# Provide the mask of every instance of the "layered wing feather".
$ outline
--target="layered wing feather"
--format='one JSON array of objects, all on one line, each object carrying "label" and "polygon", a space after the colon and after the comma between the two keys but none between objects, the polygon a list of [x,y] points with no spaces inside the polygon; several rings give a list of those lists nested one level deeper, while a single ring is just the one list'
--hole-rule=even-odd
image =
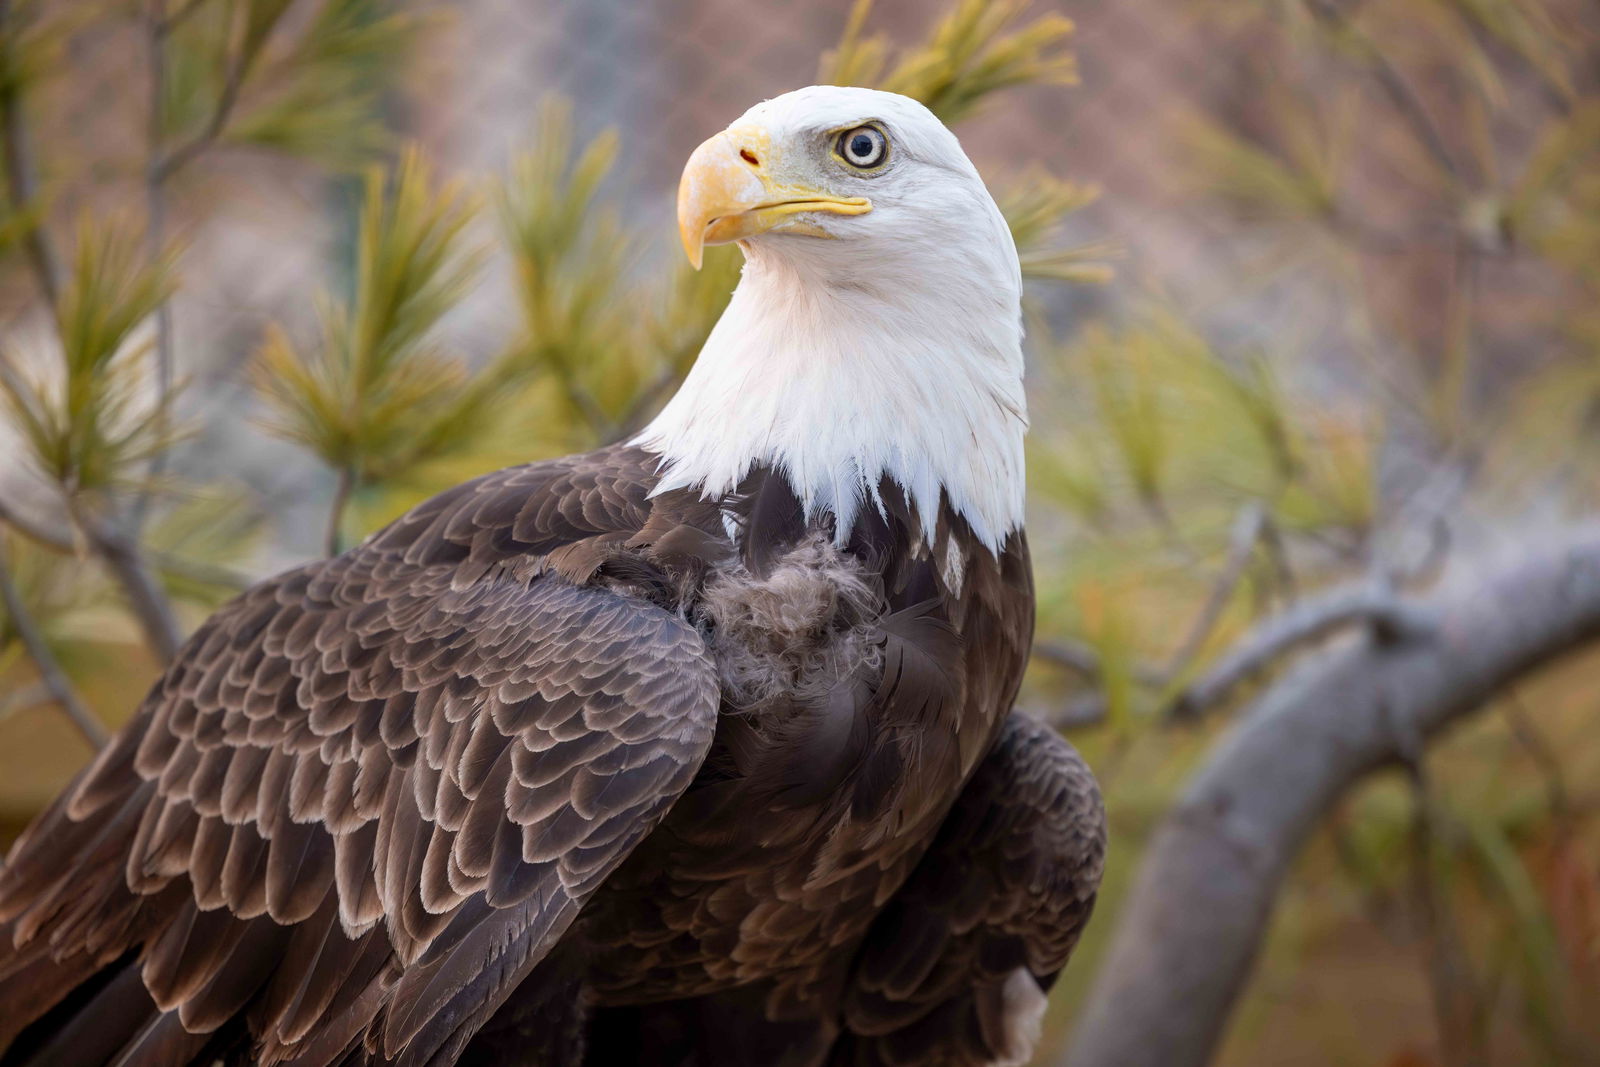
[{"label": "layered wing feather", "polygon": [[299,568],[251,590],[202,625],[129,725],[18,843],[0,881],[0,1051],[49,1009],[87,1011],[114,987],[148,996],[148,1018],[109,1008],[76,1030],[136,1063],[181,1062],[228,1029],[263,1062],[447,1062],[570,923],[583,903],[687,786],[712,743],[719,689],[700,635],[677,614],[638,596],[575,582],[554,553],[637,538],[650,517],[646,468],[635,453],[612,451],[492,474],[430,501],[344,557]]},{"label": "layered wing feather", "polygon": [[875,921],[857,961],[844,1006],[844,1029],[831,1062],[836,1067],[975,1067],[1026,1062],[1032,1051],[1028,1029],[1043,1006],[1043,994],[1065,964],[1090,916],[1104,863],[1105,816],[1094,777],[1072,746],[1047,727],[1013,711],[996,745],[967,785],[917,869]]}]

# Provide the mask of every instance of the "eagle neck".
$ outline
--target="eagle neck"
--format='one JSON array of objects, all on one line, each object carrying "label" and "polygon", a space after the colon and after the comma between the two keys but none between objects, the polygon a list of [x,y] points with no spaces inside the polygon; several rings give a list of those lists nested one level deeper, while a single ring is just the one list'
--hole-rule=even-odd
[{"label": "eagle neck", "polygon": [[786,477],[811,521],[832,514],[839,543],[846,541],[862,507],[881,507],[876,489],[885,476],[902,487],[932,542],[942,502],[964,518],[977,539],[996,554],[1007,535],[1022,525],[1024,489],[1023,437],[1027,424],[1022,378],[1020,287],[1013,258],[1009,270],[894,270],[894,264],[854,265],[848,274],[789,250],[781,257],[751,246],[740,283],[680,390],[635,442],[660,456],[658,493],[688,487],[716,499],[734,490],[755,467],[770,467]]}]

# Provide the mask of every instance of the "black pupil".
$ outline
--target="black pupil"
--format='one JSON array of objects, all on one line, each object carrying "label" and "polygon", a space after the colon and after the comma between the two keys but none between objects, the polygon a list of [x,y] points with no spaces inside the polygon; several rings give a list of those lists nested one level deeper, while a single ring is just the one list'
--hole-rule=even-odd
[{"label": "black pupil", "polygon": [[875,145],[871,136],[865,133],[858,133],[850,140],[850,152],[853,157],[864,160],[870,158],[874,153]]}]

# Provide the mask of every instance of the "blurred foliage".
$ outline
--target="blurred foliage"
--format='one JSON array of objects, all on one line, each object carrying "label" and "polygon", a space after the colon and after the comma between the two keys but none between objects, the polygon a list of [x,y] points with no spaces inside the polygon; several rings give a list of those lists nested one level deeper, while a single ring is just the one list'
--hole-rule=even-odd
[{"label": "blurred foliage", "polygon": [[959,0],[936,26],[928,42],[899,53],[885,35],[864,35],[873,0],[857,0],[838,47],[823,55],[817,80],[823,84],[871,86],[917,98],[949,125],[971,116],[983,102],[1005,88],[1034,84],[1076,84],[1076,61],[1063,45],[1073,28],[1070,20],[1058,14],[1046,14],[1023,27],[1013,25],[1031,5],[1031,0]]},{"label": "blurred foliage", "polygon": [[[1600,22],[1575,0],[1161,0],[1215,79],[1195,87],[1173,78],[1164,186],[1205,214],[1217,237],[1182,283],[1111,242],[1076,243],[1100,191],[1066,176],[1025,169],[996,183],[1029,282],[1031,539],[1038,576],[1041,651],[1023,697],[1033,709],[1062,709],[1105,783],[1117,842],[1100,916],[1055,1001],[1060,1011],[1081,1000],[1142,843],[1220,729],[1211,719],[1177,729],[1172,710],[1193,682],[1257,622],[1335,582],[1378,574],[1403,586],[1426,581],[1452,549],[1540,516],[1593,509],[1600,405]],[[325,515],[333,546],[374,528],[420,498],[490,467],[589,447],[633,432],[669,397],[724,307],[740,267],[736,249],[710,249],[700,273],[637,232],[615,191],[619,137],[584,131],[564,102],[542,103],[530,138],[501,175],[441,176],[419,150],[397,147],[426,34],[449,24],[438,9],[372,0],[168,0],[139,6],[0,1],[0,189],[0,298],[19,326],[0,335],[0,446],[27,460],[0,474],[0,557],[55,654],[92,706],[116,722],[156,667],[125,607],[128,577],[96,555],[77,511],[119,518],[148,502],[149,523],[125,523],[188,624],[260,565],[262,499],[193,458],[152,479],[151,456],[176,456],[195,389],[160,387],[161,310],[190,265],[159,224],[164,209],[190,229],[248,183],[226,160],[270,153],[285,175],[357,191],[350,247],[337,247],[314,325],[295,315],[245,337],[261,424],[325,467],[332,496],[293,513]],[[1590,658],[1524,688],[1430,755],[1421,783],[1388,774],[1341,802],[1286,893],[1274,937],[1223,1058],[1228,1063],[1342,1063],[1575,1063],[1600,1042],[1591,1005],[1600,1001],[1600,797]],[[822,82],[874,85],[917,96],[949,123],[1002,114],[1011,88],[1074,84],[1071,21],[1021,0],[953,0],[920,41],[893,41],[861,0],[818,67]],[[20,739],[1,818],[8,830],[84,755],[0,617],[0,731]],[[113,78],[130,98],[159,90],[153,121],[92,159],[71,155],[51,102],[72,92],[71,46],[92,33],[129,47]],[[464,345],[456,328],[483,286],[515,311],[509,329]],[[150,211],[144,233],[88,191],[120,180],[120,199]],[[1399,1048],[1371,1047],[1376,1030],[1423,1036]],[[1206,711],[1225,712],[1259,689],[1258,679]],[[82,211],[69,253],[61,217]]]},{"label": "blurred foliage", "polygon": [[135,467],[172,443],[162,417],[163,398],[149,399],[139,394],[150,378],[148,338],[137,337],[139,328],[169,296],[173,287],[171,257],[163,254],[147,261],[132,233],[100,220],[84,219],[79,226],[72,270],[55,315],[60,359],[30,377],[12,353],[0,352],[0,388],[8,417],[20,436],[24,455],[45,479],[70,496],[103,494],[138,476]]},{"label": "blurred foliage", "polygon": [[322,335],[313,354],[299,352],[281,328],[269,328],[257,365],[259,388],[277,415],[270,428],[306,447],[355,486],[385,479],[450,450],[468,448],[485,408],[506,375],[499,366],[470,377],[460,360],[442,353],[432,339],[438,322],[466,292],[483,256],[463,245],[462,236],[475,210],[458,182],[433,191],[428,168],[415,152],[408,152],[399,164],[390,189],[381,168],[368,171],[358,242],[355,295],[349,307],[327,297],[322,303]]},{"label": "blurred foliage", "polygon": [[[1427,582],[1456,547],[1537,540],[1537,520],[1593,511],[1600,486],[1592,476],[1600,413],[1599,141],[1596,12],[1556,1],[1363,4],[1291,0],[1281,3],[1184,5],[1202,49],[1233,41],[1238,68],[1223,91],[1188,99],[1169,131],[1183,161],[1165,181],[1173,193],[1215,214],[1217,269],[1176,298],[1154,286],[1112,322],[1088,324],[1045,352],[1032,389],[1037,418],[1030,440],[1033,545],[1040,578],[1042,639],[1080,652],[1048,658],[1030,677],[1031,700],[1097,726],[1075,736],[1107,782],[1114,827],[1142,842],[1141,812],[1161,812],[1216,727],[1201,726],[1195,745],[1164,728],[1185,685],[1258,620],[1340,579],[1379,574],[1405,585]],[[1565,1064],[1593,1061],[1600,987],[1600,836],[1591,657],[1518,696],[1427,759],[1425,795],[1385,779],[1345,800],[1287,894],[1261,977],[1221,1058],[1228,1063]],[[1335,1040],[1311,993],[1359,999],[1362,986],[1387,989],[1388,1005],[1362,998],[1341,1010],[1353,1023]],[[1374,1029],[1402,1030],[1404,1014],[1433,1020],[1433,1039],[1394,1050],[1371,1047]],[[1387,953],[1414,959],[1411,981],[1372,971]],[[1093,975],[1088,959],[1065,976],[1068,992]],[[1088,938],[1091,961],[1109,930],[1103,921]]]},{"label": "blurred foliage", "polygon": [[623,226],[619,209],[603,191],[617,159],[618,136],[608,129],[580,147],[574,140],[571,104],[553,98],[542,105],[532,146],[515,159],[499,194],[500,218],[513,265],[521,323],[511,346],[565,402],[546,406],[559,441],[571,447],[589,447],[639,428],[686,372],[736,286],[741,259],[733,248],[709,248],[700,272],[674,257],[666,271],[641,270],[647,246]]},{"label": "blurred foliage", "polygon": [[1062,244],[1061,228],[1068,217],[1093,203],[1100,193],[1096,188],[1062,179],[1038,169],[1016,180],[998,196],[999,205],[1008,222],[1018,250],[1024,276],[1031,279],[1084,283],[1105,283],[1112,279],[1112,271],[1106,261],[1118,254],[1117,245],[1108,241],[1075,246]]},{"label": "blurred foliage", "polygon": [[381,93],[393,79],[395,57],[406,55],[429,20],[379,0],[323,0],[305,18],[304,5],[288,0],[171,0],[163,26],[155,31],[165,37],[166,59],[159,136],[170,144],[190,145],[221,138],[233,144],[263,147],[336,167],[357,165],[379,156],[389,138],[380,114]]}]

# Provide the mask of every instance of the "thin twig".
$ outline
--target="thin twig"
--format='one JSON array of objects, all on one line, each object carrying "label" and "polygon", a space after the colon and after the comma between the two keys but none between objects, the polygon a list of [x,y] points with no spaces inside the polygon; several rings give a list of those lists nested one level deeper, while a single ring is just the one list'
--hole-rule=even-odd
[{"label": "thin twig", "polygon": [[[1069,638],[1035,642],[1032,649],[1032,656],[1070,671],[1089,681],[1100,681],[1104,673],[1102,660],[1094,648],[1084,642]],[[1142,685],[1159,688],[1166,684],[1164,671],[1153,665],[1137,662],[1131,665],[1130,672],[1133,679]]]},{"label": "thin twig", "polygon": [[1355,211],[1335,207],[1323,217],[1323,221],[1333,234],[1349,241],[1361,250],[1375,255],[1390,256],[1413,255],[1420,249],[1440,250],[1453,248],[1458,238],[1456,228],[1437,220],[1402,230],[1387,229],[1374,225]]},{"label": "thin twig", "polygon": [[350,498],[355,488],[355,474],[349,467],[339,469],[325,536],[325,551],[329,558],[339,555],[343,550],[343,538],[342,534],[345,512]]},{"label": "thin twig", "polygon": [[1530,59],[1522,49],[1506,46],[1483,21],[1484,11],[1469,3],[1457,6],[1457,13],[1461,16],[1477,44],[1486,52],[1492,52],[1495,62],[1516,62],[1535,84],[1540,95],[1550,109],[1563,118],[1570,116],[1575,107],[1575,100],[1557,81],[1553,81],[1544,67]]},{"label": "thin twig", "polygon": [[1513,737],[1535,764],[1544,780],[1547,800],[1557,835],[1564,836],[1570,832],[1572,821],[1572,805],[1564,771],[1559,756],[1549,741],[1538,728],[1518,693],[1514,689],[1508,691],[1502,707]]},{"label": "thin twig", "polygon": [[34,666],[40,681],[90,745],[98,750],[108,739],[107,732],[77,695],[28,610],[4,560],[4,543],[0,540],[0,601],[4,606],[11,626],[16,632]]},{"label": "thin twig", "polygon": [[1184,558],[1185,562],[1191,565],[1199,565],[1201,561],[1200,556],[1188,542],[1161,497],[1158,491],[1142,491],[1139,495],[1141,507],[1161,532],[1168,546]]},{"label": "thin twig", "polygon": [[1441,514],[1436,514],[1429,524],[1429,539],[1427,549],[1421,558],[1399,577],[1405,583],[1425,584],[1430,583],[1442,574],[1452,545],[1452,533],[1448,520]]},{"label": "thin twig", "polygon": [[674,359],[667,368],[637,394],[627,410],[617,422],[620,435],[631,436],[643,428],[647,416],[653,411],[661,397],[682,380],[682,376]]},{"label": "thin twig", "polygon": [[1273,565],[1281,598],[1285,604],[1293,604],[1298,598],[1298,583],[1283,532],[1276,522],[1269,515],[1263,525],[1261,542]]},{"label": "thin twig", "polygon": [[1234,525],[1227,558],[1207,598],[1181,645],[1168,662],[1164,678],[1171,683],[1187,671],[1206,644],[1232,599],[1260,539],[1266,522],[1266,511],[1259,501],[1252,501],[1242,509]]},{"label": "thin twig", "polygon": [[0,498],[0,524],[10,526],[29,540],[49,549],[74,555],[80,547],[69,528],[51,529],[40,522],[24,515]]},{"label": "thin twig", "polygon": [[248,65],[244,58],[236,57],[230,64],[216,104],[205,126],[195,135],[153,160],[150,169],[149,180],[160,186],[209,149],[223,132],[237,103]]},{"label": "thin twig", "polygon": [[[25,211],[33,203],[37,193],[35,175],[27,134],[20,79],[10,77],[0,91],[0,149],[3,154],[10,209],[15,212]],[[58,261],[42,218],[28,226],[23,241],[25,250],[42,297],[52,312],[58,307],[60,293]],[[11,22],[14,17],[11,0],[0,0],[0,52],[4,53],[3,63],[9,70],[16,63],[11,53],[16,34]]]},{"label": "thin twig", "polygon": [[256,579],[245,572],[230,566],[191,559],[169,552],[147,550],[145,555],[158,570],[186,579],[235,591],[241,591],[256,583]]},{"label": "thin twig", "polygon": [[582,417],[599,440],[608,440],[617,435],[618,426],[607,415],[592,392],[577,380],[576,376],[557,361],[557,376],[569,401]]},{"label": "thin twig", "polygon": [[0,719],[52,701],[53,697],[48,687],[40,683],[14,688],[0,698]]},{"label": "thin twig", "polygon": [[1069,639],[1061,639],[1056,641],[1036,642],[1031,651],[1034,657],[1065,668],[1090,681],[1098,681],[1102,674],[1101,660],[1097,652],[1087,644]]},{"label": "thin twig", "polygon": [[[255,581],[249,574],[229,566],[197,560],[145,546],[143,550],[147,559],[160,570],[191,580],[237,590],[245,589]],[[0,498],[0,525],[7,525],[32,542],[51,551],[69,555],[79,555],[84,546],[72,527],[51,528],[36,518],[29,517]]]},{"label": "thin twig", "polygon": [[1346,36],[1361,48],[1371,63],[1380,85],[1404,120],[1412,127],[1427,150],[1454,180],[1461,181],[1462,173],[1436,124],[1423,104],[1374,40],[1353,23],[1333,0],[1310,0],[1309,7],[1314,17]]},{"label": "thin twig", "polygon": [[180,7],[159,19],[157,25],[163,34],[169,34],[211,0],[187,0]]},{"label": "thin twig", "polygon": [[1356,886],[1368,921],[1393,943],[1405,943],[1411,940],[1410,931],[1402,928],[1393,894],[1380,883],[1375,886],[1366,865],[1362,863],[1356,846],[1349,831],[1349,819],[1345,804],[1341,802],[1328,815],[1325,828],[1335,858],[1348,880]]},{"label": "thin twig", "polygon": [[[167,73],[166,50],[169,27],[164,0],[151,0],[146,20],[149,79],[147,110],[147,148],[149,163],[146,169],[145,184],[147,219],[145,235],[146,255],[153,262],[160,257],[165,237],[166,215],[165,178],[158,165],[164,154],[165,106]],[[170,295],[160,301],[154,312],[155,338],[154,348],[157,388],[156,402],[157,434],[165,438],[170,420],[169,403],[174,377],[173,326]],[[129,514],[128,527],[133,536],[139,536],[148,517],[152,488],[160,482],[168,461],[168,449],[160,448],[149,459],[147,487],[136,495]]]},{"label": "thin twig", "polygon": [[1075,695],[1058,707],[1034,712],[1036,717],[1058,730],[1078,729],[1101,724],[1108,718],[1109,704],[1103,693],[1092,692]]},{"label": "thin twig", "polygon": [[1425,765],[1419,760],[1407,766],[1413,799],[1412,845],[1411,850],[1413,900],[1426,943],[1427,968],[1441,1047],[1448,1063],[1467,1067],[1482,1067],[1486,1062],[1483,1027],[1485,1003],[1464,948],[1458,925],[1447,895],[1437,883],[1433,868],[1437,828],[1444,820],[1427,782]]}]

